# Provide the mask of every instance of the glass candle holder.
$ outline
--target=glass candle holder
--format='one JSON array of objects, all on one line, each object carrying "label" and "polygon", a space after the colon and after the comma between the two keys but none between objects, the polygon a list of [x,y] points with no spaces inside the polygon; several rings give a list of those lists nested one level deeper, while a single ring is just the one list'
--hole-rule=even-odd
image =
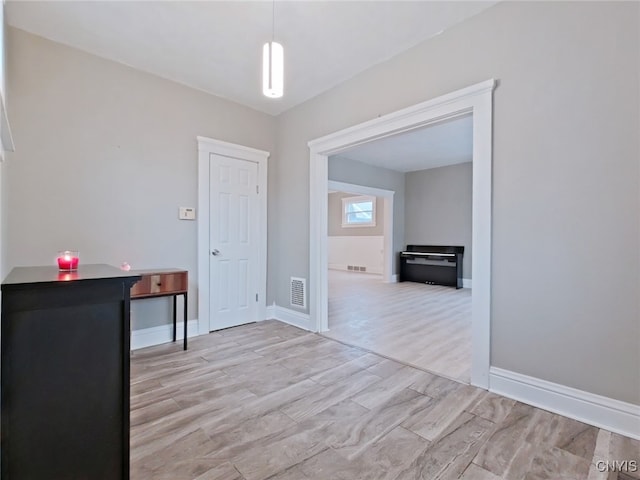
[{"label": "glass candle holder", "polygon": [[64,250],[66,251],[59,251],[57,259],[58,267],[60,271],[74,271],[78,269],[79,259],[79,251]]}]

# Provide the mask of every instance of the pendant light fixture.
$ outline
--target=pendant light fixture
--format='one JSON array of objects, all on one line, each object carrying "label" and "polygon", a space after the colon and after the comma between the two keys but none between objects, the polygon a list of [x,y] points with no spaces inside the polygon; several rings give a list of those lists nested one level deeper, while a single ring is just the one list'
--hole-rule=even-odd
[{"label": "pendant light fixture", "polygon": [[279,98],[283,96],[284,73],[284,57],[282,45],[274,41],[275,21],[275,0],[273,0],[272,9],[272,38],[270,42],[264,44],[263,49],[263,94],[270,98]]}]

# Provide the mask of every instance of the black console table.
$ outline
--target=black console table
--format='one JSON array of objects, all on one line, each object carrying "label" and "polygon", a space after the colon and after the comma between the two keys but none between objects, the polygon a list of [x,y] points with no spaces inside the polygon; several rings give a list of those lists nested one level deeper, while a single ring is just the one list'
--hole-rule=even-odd
[{"label": "black console table", "polygon": [[114,480],[129,479],[129,370],[130,288],[141,277],[107,265],[84,265],[75,272],[59,272],[56,267],[23,267],[13,269],[2,284],[1,354],[1,475],[3,480],[23,480],[32,479],[63,480],[73,479]]},{"label": "black console table", "polygon": [[458,289],[462,287],[462,259],[464,251],[464,246],[442,246],[408,245],[406,251],[400,252],[399,282],[408,281],[449,286],[453,286]]}]

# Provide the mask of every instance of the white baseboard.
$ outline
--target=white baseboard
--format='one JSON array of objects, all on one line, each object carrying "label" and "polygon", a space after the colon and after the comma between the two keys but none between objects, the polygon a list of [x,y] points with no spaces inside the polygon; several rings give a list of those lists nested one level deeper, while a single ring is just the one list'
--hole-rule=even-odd
[{"label": "white baseboard", "polygon": [[[133,350],[168,343],[173,341],[173,324],[168,324],[155,327],[131,331],[131,349]],[[187,334],[188,338],[193,337],[198,335],[198,319],[193,319],[188,321],[187,328]],[[182,341],[183,335],[184,323],[180,321],[177,324],[177,339]]]},{"label": "white baseboard", "polygon": [[[363,273],[380,274],[384,273],[382,267],[375,267],[366,265],[362,265],[366,268],[366,271],[355,271],[357,273]],[[349,270],[347,264],[336,264],[330,263],[328,265],[328,269],[333,270],[345,271],[354,272],[353,270]]]},{"label": "white baseboard", "polygon": [[472,287],[472,279],[463,278],[462,280],[463,282],[463,288],[467,288],[471,289]]},{"label": "white baseboard", "polygon": [[640,406],[602,396],[510,371],[495,367],[490,367],[490,391],[567,417],[636,439],[640,439]]},{"label": "white baseboard", "polygon": [[390,283],[398,283],[398,276],[397,274],[393,274],[392,276],[391,274],[391,279]]},{"label": "white baseboard", "polygon": [[313,331],[311,324],[311,319],[309,314],[299,312],[279,306],[274,303],[273,305],[267,307],[267,319],[275,319],[309,331]]},{"label": "white baseboard", "polygon": [[266,318],[267,320],[272,319],[277,319],[276,316],[276,311],[277,307],[275,303],[275,302],[271,305],[266,307]]}]

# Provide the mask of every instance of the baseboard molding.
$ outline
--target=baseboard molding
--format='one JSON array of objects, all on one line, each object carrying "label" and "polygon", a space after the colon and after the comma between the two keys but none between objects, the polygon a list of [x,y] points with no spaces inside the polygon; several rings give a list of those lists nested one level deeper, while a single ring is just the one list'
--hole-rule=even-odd
[{"label": "baseboard molding", "polygon": [[267,307],[267,319],[275,319],[306,330],[313,331],[311,324],[311,319],[309,314],[299,312],[273,304],[273,305]]},{"label": "baseboard molding", "polygon": [[463,288],[467,288],[471,289],[472,287],[472,279],[463,278],[462,280],[463,282]]},{"label": "baseboard molding", "polygon": [[640,439],[640,406],[602,396],[510,371],[495,367],[491,367],[489,377],[490,391],[582,422],[636,439]]},{"label": "baseboard molding", "polygon": [[266,307],[266,320],[273,319],[277,319],[276,316],[276,310],[277,306],[276,306],[275,302],[271,305]]},{"label": "baseboard molding", "polygon": [[[355,271],[357,273],[361,273],[382,274],[384,270],[380,267],[373,267],[365,265],[366,271]],[[328,269],[335,270],[353,272],[355,270],[349,270],[348,265],[344,264],[328,264]]]},{"label": "baseboard molding", "polygon": [[329,263],[328,265],[328,269],[333,270],[338,270],[342,271],[343,270],[347,270],[347,266],[345,263],[344,265],[342,264]]},{"label": "baseboard molding", "polygon": [[[328,264],[328,269],[331,270],[345,271],[349,271],[346,265]],[[364,272],[356,272],[359,273],[367,273],[372,274],[383,275],[384,273],[382,269],[374,269]],[[390,281],[385,283],[398,283],[398,275],[394,273],[391,277]],[[471,288],[469,287],[463,287],[466,288]],[[266,307],[269,308],[271,307]]]},{"label": "baseboard molding", "polygon": [[[173,341],[173,324],[168,324],[155,327],[131,331],[131,349],[133,350],[168,343]],[[188,338],[193,337],[198,335],[198,319],[193,319],[188,321],[187,328],[187,334]],[[177,324],[177,339],[182,340],[183,336],[184,323],[179,321]]]}]

